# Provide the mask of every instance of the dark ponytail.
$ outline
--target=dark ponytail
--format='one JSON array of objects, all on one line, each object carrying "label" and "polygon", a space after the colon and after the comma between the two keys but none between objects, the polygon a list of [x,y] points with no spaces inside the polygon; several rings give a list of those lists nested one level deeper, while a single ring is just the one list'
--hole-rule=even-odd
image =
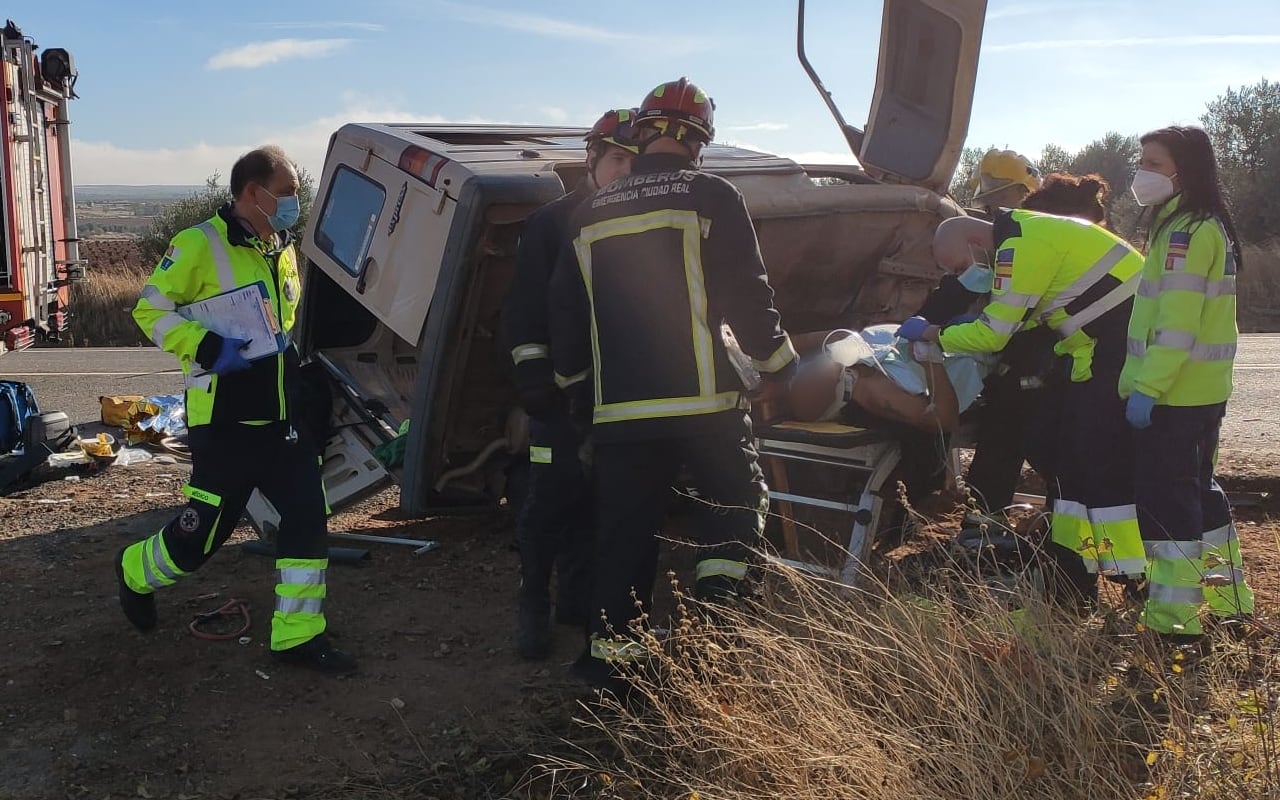
[{"label": "dark ponytail", "polygon": [[1076,176],[1068,173],[1052,173],[1045,177],[1040,188],[1026,196],[1019,207],[1024,209],[1058,215],[1082,218],[1101,225],[1106,225],[1106,202],[1110,194],[1110,187],[1106,180],[1099,175]]}]

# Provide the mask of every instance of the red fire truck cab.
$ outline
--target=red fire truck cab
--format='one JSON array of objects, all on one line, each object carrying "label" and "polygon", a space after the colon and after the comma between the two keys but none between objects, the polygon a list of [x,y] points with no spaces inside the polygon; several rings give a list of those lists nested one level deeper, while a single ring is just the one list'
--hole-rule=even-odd
[{"label": "red fire truck cab", "polygon": [[0,117],[0,142],[3,167],[0,171],[0,352],[25,348],[41,340],[57,340],[69,325],[69,284],[84,277],[86,267],[79,254],[71,164],[68,105],[75,96],[76,70],[71,55],[62,48],[47,48],[38,53],[36,43],[9,21],[0,33],[0,78],[3,88],[4,113]]}]

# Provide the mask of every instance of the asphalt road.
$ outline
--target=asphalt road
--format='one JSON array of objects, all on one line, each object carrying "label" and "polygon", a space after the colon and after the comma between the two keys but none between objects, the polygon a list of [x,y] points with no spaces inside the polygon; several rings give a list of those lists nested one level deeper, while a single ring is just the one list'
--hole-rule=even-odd
[{"label": "asphalt road", "polygon": [[183,383],[177,360],[172,356],[153,347],[142,348],[78,348],[34,349],[0,355],[0,377],[25,382],[31,386],[43,411],[65,411],[76,425],[100,420],[100,395],[132,395],[155,396],[182,393]]},{"label": "asphalt road", "polygon": [[[39,349],[0,355],[0,377],[21,380],[32,386],[44,410],[65,410],[76,424],[99,420],[100,395],[138,394],[148,396],[181,393],[182,383],[176,359],[154,348],[95,349]],[[1280,349],[1280,334],[1250,334],[1242,336],[1236,362],[1235,389],[1223,428],[1223,449],[1280,458]]]}]

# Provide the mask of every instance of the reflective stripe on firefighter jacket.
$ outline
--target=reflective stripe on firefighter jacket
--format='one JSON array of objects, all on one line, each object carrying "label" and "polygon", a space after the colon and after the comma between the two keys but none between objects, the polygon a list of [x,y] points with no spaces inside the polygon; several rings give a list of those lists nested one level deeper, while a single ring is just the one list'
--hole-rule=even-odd
[{"label": "reflective stripe on firefighter jacket", "polygon": [[568,228],[572,211],[590,194],[584,181],[571,192],[535,211],[526,221],[519,242],[515,273],[504,303],[502,319],[503,341],[510,354],[514,368],[513,376],[517,387],[524,391],[553,385],[554,379],[549,349],[548,312],[548,294],[550,282],[561,248],[569,242]]},{"label": "reflective stripe on firefighter jacket", "polygon": [[562,252],[551,286],[552,355],[558,382],[580,401],[594,390],[594,437],[599,441],[619,441],[714,433],[740,424],[746,407],[742,383],[725,350],[719,326],[727,321],[741,348],[766,380],[785,377],[794,367],[797,355],[783,330],[747,208],[739,191],[725,179],[693,169],[686,158],[648,153],[634,160],[631,174],[600,191],[579,206],[570,225],[572,245]]},{"label": "reflective stripe on firefighter jacket", "polygon": [[291,345],[282,354],[253,361],[251,369],[221,377],[208,372],[220,351],[221,337],[179,314],[180,307],[260,281],[268,288],[270,308],[281,330],[287,334],[293,327],[301,288],[294,249],[287,241],[280,249],[270,249],[244,230],[227,205],[208,221],[179,232],[144,287],[133,312],[134,320],[158,347],[178,357],[185,376],[187,425],[222,423],[277,421],[289,419],[286,387],[295,379],[299,356]]},{"label": "reflective stripe on firefighter jacket", "polygon": [[[1237,345],[1236,300],[1236,265],[1232,249],[1218,219],[1192,221],[1189,215],[1181,215],[1162,229],[1147,256],[1128,331],[1128,353],[1119,385],[1122,397],[1137,391],[1155,398],[1158,404],[1174,406],[1199,406],[1225,402],[1231,394],[1233,363]],[[1152,224],[1154,229],[1170,216],[1180,197],[1174,197],[1159,210]]]},{"label": "reflective stripe on firefighter jacket", "polygon": [[1060,336],[1054,352],[1073,357],[1072,380],[1078,382],[1090,379],[1100,334],[1118,340],[1105,342],[1117,367],[1123,358],[1123,322],[1116,314],[1127,316],[1130,302],[1137,291],[1143,262],[1140,254],[1116,235],[1086,221],[1023,210],[999,213],[994,223],[994,286],[991,300],[977,321],[945,328],[938,339],[947,352],[998,353],[1019,330],[1045,324]]}]

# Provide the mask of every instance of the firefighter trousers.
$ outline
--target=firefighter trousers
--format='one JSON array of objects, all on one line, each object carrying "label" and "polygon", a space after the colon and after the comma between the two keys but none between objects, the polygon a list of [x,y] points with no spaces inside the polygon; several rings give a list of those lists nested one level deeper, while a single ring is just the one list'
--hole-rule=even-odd
[{"label": "firefighter trousers", "polygon": [[1220,427],[1225,411],[1225,402],[1206,406],[1178,407],[1158,405],[1153,409],[1151,426],[1136,432],[1137,451],[1135,481],[1138,517],[1150,562],[1149,587],[1142,620],[1148,628],[1161,633],[1197,634],[1203,631],[1198,613],[1206,602],[1210,613],[1218,617],[1254,613],[1254,596],[1244,577],[1238,539],[1227,497],[1214,478]]},{"label": "firefighter trousers", "polygon": [[530,469],[527,495],[517,521],[516,539],[521,561],[521,602],[541,611],[550,611],[550,585],[553,571],[557,573],[556,618],[559,623],[585,626],[588,618],[590,564],[593,535],[593,510],[590,477],[582,457],[583,437],[567,413],[545,420],[530,419]]},{"label": "firefighter trousers", "polygon": [[1095,363],[1092,379],[1081,382],[1065,381],[1060,409],[1048,403],[1049,415],[1059,415],[1056,424],[1052,417],[1042,421],[1042,429],[1057,430],[1054,459],[1055,485],[1050,493],[1054,498],[1051,528],[1052,552],[1065,579],[1063,599],[1082,596],[1087,601],[1097,597],[1096,575],[1138,579],[1145,572],[1146,558],[1138,525],[1133,483],[1134,443],[1131,430],[1125,418],[1125,401],[1117,395],[1118,372]]},{"label": "firefighter trousers", "polygon": [[592,655],[603,658],[612,657],[598,646],[612,634],[627,635],[629,621],[649,612],[658,558],[658,539],[681,467],[686,467],[702,503],[695,594],[709,600],[736,592],[747,573],[763,532],[768,496],[748,422],[742,432],[675,438],[596,444],[592,464],[596,480],[598,519],[593,576],[591,634],[593,638]]},{"label": "firefighter trousers", "polygon": [[272,624],[271,649],[282,650],[304,643],[325,631],[323,603],[326,593],[326,502],[321,478],[319,450],[304,436],[288,441],[284,425],[238,425],[192,427],[188,437],[192,461],[191,479],[182,491],[189,501],[179,514],[157,533],[126,548],[122,564],[126,582],[133,591],[148,593],[169,585],[200,567],[224,544],[237,525],[253,489],[258,488],[281,514],[276,540],[278,578]]}]

